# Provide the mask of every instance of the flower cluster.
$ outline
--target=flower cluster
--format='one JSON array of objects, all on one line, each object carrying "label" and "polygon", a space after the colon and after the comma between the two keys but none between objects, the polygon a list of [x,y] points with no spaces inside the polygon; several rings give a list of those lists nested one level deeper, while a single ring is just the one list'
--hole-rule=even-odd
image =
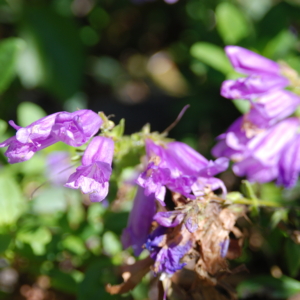
[{"label": "flower cluster", "polygon": [[221,188],[225,194],[226,189],[222,181],[213,176],[227,169],[228,165],[228,158],[220,158],[215,161],[209,161],[186,144],[180,142],[160,143],[156,143],[150,139],[146,139],[146,149],[148,164],[145,171],[141,174],[137,180],[138,184],[145,189],[145,195],[155,194],[155,198],[164,206],[164,201],[166,188],[174,192],[177,192],[191,199],[195,198],[204,194],[205,189],[215,190]]},{"label": "flower cluster", "polygon": [[[65,112],[59,112],[40,119],[36,121],[24,128],[16,125],[12,120],[8,123],[17,130],[16,135],[1,143],[0,147],[8,147],[5,154],[10,164],[22,162],[28,160],[38,151],[58,142],[63,142],[74,147],[78,147],[84,144],[98,132],[103,122],[99,115],[89,110],[79,110],[73,113]],[[114,149],[114,142],[109,138],[99,136],[94,138],[87,147],[82,158],[82,166],[78,167],[75,173],[71,174],[65,186],[76,189],[80,188],[82,192],[89,195],[91,201],[100,201],[104,199],[108,192],[108,183],[111,173],[111,166]]]},{"label": "flower cluster", "polygon": [[279,64],[241,47],[235,46],[226,46],[225,51],[235,70],[249,76],[233,80],[227,80],[222,84],[221,95],[231,99],[243,98],[251,102],[250,110],[232,124],[226,132],[218,137],[218,143],[212,150],[214,157],[227,157],[234,161],[233,170],[237,176],[246,176],[249,181],[263,183],[277,179],[277,183],[291,188],[296,183],[300,169],[298,145],[300,141],[300,137],[298,133],[299,119],[292,116],[300,103],[300,98],[294,93],[283,88],[293,89],[292,81],[283,75],[292,73],[288,66]]},{"label": "flower cluster", "polygon": [[[145,141],[147,163],[144,171],[137,177],[138,189],[134,202],[134,206],[130,215],[127,228],[123,231],[122,240],[124,248],[132,246],[136,255],[140,254],[143,248],[148,250],[153,261],[152,271],[161,278],[170,277],[177,271],[182,269],[186,264],[185,260],[189,260],[189,254],[199,252],[199,247],[204,247],[208,242],[203,242],[205,229],[210,222],[217,222],[219,213],[222,215],[223,208],[221,204],[212,205],[211,201],[214,196],[213,191],[221,188],[224,194],[226,190],[223,182],[214,176],[228,168],[228,159],[220,158],[215,161],[209,161],[186,144],[179,142],[172,142],[154,141],[150,138]],[[222,262],[212,275],[226,267],[225,258],[227,254],[229,243],[229,234],[233,227],[238,215],[228,214],[219,224],[217,230],[213,229],[209,234],[216,235],[213,240],[202,253],[205,259],[210,260],[207,254],[213,251],[214,260]],[[170,207],[164,202],[167,190],[171,192],[172,202],[176,208]],[[199,267],[203,276],[209,277],[208,272]],[[226,227],[221,227],[228,222],[232,222]],[[199,260],[199,256],[193,264]]]}]

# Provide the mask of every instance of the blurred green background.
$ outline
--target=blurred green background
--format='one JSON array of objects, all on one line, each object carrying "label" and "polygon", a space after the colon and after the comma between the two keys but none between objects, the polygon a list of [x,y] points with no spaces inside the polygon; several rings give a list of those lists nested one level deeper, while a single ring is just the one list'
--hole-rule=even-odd
[{"label": "blurred green background", "polygon": [[[22,127],[45,115],[63,110],[71,111],[84,108],[106,112],[117,123],[123,117],[126,121],[125,132],[129,134],[139,131],[144,124],[151,123],[152,130],[163,131],[176,117],[185,104],[192,105],[170,136],[189,144],[208,157],[214,141],[245,108],[243,103],[234,103],[219,96],[222,80],[235,75],[223,51],[225,45],[235,44],[258,52],[274,60],[283,59],[300,72],[299,50],[300,0],[258,0],[180,0],[173,4],[158,0],[149,1],[109,0],[0,0],[0,120],[1,141],[13,134],[4,121],[15,120]],[[91,204],[76,191],[67,190],[52,182],[47,176],[47,156],[53,151],[72,151],[66,146],[58,144],[38,154],[31,161],[16,165],[8,166],[1,148],[0,187],[0,299],[23,299],[32,300],[69,299],[89,300],[104,299],[148,299],[149,276],[132,292],[124,296],[109,296],[104,289],[105,284],[122,282],[117,265],[134,261],[131,251],[122,251],[119,237],[126,224],[132,197],[108,207],[100,204]],[[286,299],[300,292],[299,272],[300,262],[300,247],[287,237],[286,231],[300,229],[297,209],[292,213],[279,209],[276,213],[256,216],[256,225],[249,230],[245,253],[235,264],[245,263],[255,279],[246,279],[238,288],[240,299]],[[229,170],[223,178],[230,190],[236,186],[236,180]],[[277,190],[268,185],[262,192],[266,197],[277,197]],[[109,196],[110,203],[116,198],[118,180],[114,179]],[[299,191],[288,195],[290,201],[298,201]],[[283,219],[288,220],[288,228],[275,227]]]}]

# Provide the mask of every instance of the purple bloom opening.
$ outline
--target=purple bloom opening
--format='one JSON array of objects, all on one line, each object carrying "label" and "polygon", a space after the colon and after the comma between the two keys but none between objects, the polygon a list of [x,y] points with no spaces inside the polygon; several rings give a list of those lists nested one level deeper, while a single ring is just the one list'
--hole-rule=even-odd
[{"label": "purple bloom opening", "polygon": [[31,158],[34,153],[59,141],[62,141],[70,145],[75,147],[83,145],[86,142],[98,131],[102,123],[102,119],[95,113],[89,110],[80,110],[72,113],[64,112],[56,113],[43,118],[36,121],[24,128],[17,126],[12,120],[8,123],[17,130],[16,136],[8,139],[0,144],[0,147],[9,147],[5,153],[8,158],[8,163],[15,163],[25,161]]},{"label": "purple bloom opening", "polygon": [[169,275],[173,274],[178,270],[182,269],[186,264],[180,262],[184,255],[191,249],[192,243],[190,240],[183,244],[180,238],[177,242],[173,241],[168,244],[164,243],[167,238],[167,227],[159,226],[150,234],[146,243],[146,249],[148,249],[150,253],[150,257],[155,260],[154,269],[155,274],[161,273],[165,273]]},{"label": "purple bloom opening", "polygon": [[112,172],[111,165],[113,157],[114,149],[114,142],[110,138],[102,137],[98,136],[93,139],[86,149],[83,155],[82,162],[82,166],[78,167],[75,173],[72,174],[65,185],[67,187],[74,189],[80,188],[84,194],[89,194],[90,200],[93,202],[100,202],[108,195],[109,180]]},{"label": "purple bloom opening", "polygon": [[[199,190],[201,185],[202,193],[205,187],[213,182],[212,177],[213,176],[225,170],[228,166],[228,159],[226,158],[219,159],[214,162],[206,159],[200,154],[186,144],[179,142],[173,142],[162,145],[155,144],[152,140],[148,139],[146,142],[146,151],[149,162],[145,171],[141,174],[137,180],[137,183],[141,186],[145,188],[146,195],[154,193],[157,200],[158,200],[164,205],[164,198],[167,186],[171,191],[177,192],[191,199],[195,199],[195,195],[191,194],[195,189]],[[221,184],[217,187],[216,183],[221,181],[217,180],[210,187],[214,189],[221,187],[226,191],[225,186]],[[203,184],[198,185],[201,181]]]},{"label": "purple bloom opening", "polygon": [[149,234],[153,217],[155,213],[156,207],[154,194],[146,196],[143,188],[139,187],[138,188],[133,204],[133,207],[130,213],[127,226],[123,231],[121,238],[123,246],[125,249],[132,246],[135,256],[139,256],[143,249],[142,247],[145,243]]},{"label": "purple bloom opening", "polygon": [[221,91],[221,96],[231,99],[246,99],[251,100],[271,92],[282,89],[289,85],[289,80],[280,74],[280,68],[277,63],[249,50],[236,46],[225,46],[225,51],[235,70],[238,72],[249,75],[248,77],[235,80],[227,80],[222,84]]}]

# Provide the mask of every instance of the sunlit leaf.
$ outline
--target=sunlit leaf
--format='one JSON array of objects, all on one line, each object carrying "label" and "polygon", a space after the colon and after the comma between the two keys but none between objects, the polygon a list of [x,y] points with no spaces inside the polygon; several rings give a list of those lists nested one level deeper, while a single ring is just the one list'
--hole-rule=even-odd
[{"label": "sunlit leaf", "polygon": [[198,59],[204,63],[225,74],[229,73],[233,70],[230,64],[228,59],[225,54],[224,50],[218,46],[205,42],[197,42],[190,48],[191,55]]},{"label": "sunlit leaf", "polygon": [[26,227],[21,228],[17,235],[17,240],[21,241],[30,245],[35,255],[42,255],[46,253],[46,245],[51,241],[52,237],[52,236],[49,230],[45,227],[30,227],[24,226]]},{"label": "sunlit leaf", "polygon": [[104,233],[103,238],[102,245],[103,243],[103,249],[105,252],[106,253],[112,256],[117,254],[118,253],[122,250],[122,247],[120,241],[117,236],[113,232],[109,232],[109,231]]},{"label": "sunlit leaf", "polygon": [[0,93],[2,93],[8,86],[13,79],[15,75],[17,58],[20,50],[24,47],[24,41],[18,38],[9,38],[0,43],[0,49]]},{"label": "sunlit leaf", "polygon": [[0,225],[9,225],[15,223],[24,210],[25,206],[25,201],[18,185],[14,179],[5,174],[0,174]]},{"label": "sunlit leaf", "polygon": [[222,2],[217,6],[216,10],[217,24],[217,28],[219,32],[225,43],[230,44],[234,44],[249,34],[249,30],[250,26],[245,16],[242,11],[238,9],[235,5],[227,2]]},{"label": "sunlit leaf", "polygon": [[23,102],[17,107],[17,111],[18,125],[25,127],[37,120],[46,116],[46,112],[39,106],[31,102]]}]

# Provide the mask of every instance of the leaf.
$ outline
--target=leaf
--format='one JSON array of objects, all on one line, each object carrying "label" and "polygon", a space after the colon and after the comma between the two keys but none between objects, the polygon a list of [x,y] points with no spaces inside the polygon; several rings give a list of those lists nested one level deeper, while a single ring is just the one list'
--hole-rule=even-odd
[{"label": "leaf", "polygon": [[250,109],[251,103],[250,105],[250,101],[237,99],[236,99],[232,100],[232,101],[235,106],[239,111],[239,112],[243,114],[247,113]]},{"label": "leaf", "polygon": [[26,226],[22,228],[21,229],[17,235],[17,240],[21,241],[30,245],[35,255],[44,255],[46,252],[46,245],[51,241],[52,237],[52,236],[49,230],[45,227],[36,227]]},{"label": "leaf", "polygon": [[62,246],[66,249],[78,255],[82,255],[86,253],[86,251],[87,251],[83,241],[77,236],[73,235],[68,235],[62,242]]},{"label": "leaf", "polygon": [[244,14],[236,6],[232,4],[227,2],[223,2],[218,5],[216,9],[217,24],[217,28],[222,38],[226,44],[236,44],[240,40],[245,37],[249,36],[249,29],[250,27],[246,18]]},{"label": "leaf", "polygon": [[75,294],[77,293],[78,285],[75,279],[73,278],[72,274],[65,273],[59,270],[53,269],[55,270],[51,270],[49,274],[51,277],[51,285],[55,288],[61,291],[66,292],[71,294]]},{"label": "leaf", "polygon": [[0,136],[2,136],[5,132],[8,126],[6,121],[0,119]]},{"label": "leaf", "polygon": [[0,93],[3,93],[13,79],[15,75],[17,58],[20,50],[24,47],[24,41],[18,38],[11,38],[4,40],[0,45],[0,75],[1,73],[0,80]]},{"label": "leaf", "polygon": [[289,53],[289,51],[295,48],[297,41],[297,36],[293,34],[290,30],[283,30],[272,39],[268,42],[263,52],[263,56],[274,58],[272,59],[277,59],[281,58],[285,56]]},{"label": "leaf", "polygon": [[0,234],[0,253],[2,253],[6,251],[9,246],[12,239],[12,237],[8,234]]},{"label": "leaf", "polygon": [[[36,77],[34,74],[32,83],[36,80],[35,84],[44,86],[52,93],[61,99],[66,100],[71,97],[79,90],[82,79],[83,69],[83,47],[80,40],[78,28],[71,18],[60,15],[48,6],[44,5],[34,6],[27,5],[24,10],[23,17],[23,24],[21,24],[21,33],[28,45],[28,51],[31,51],[31,56],[35,61]],[[21,77],[26,82],[27,73],[32,73],[30,64],[24,64],[25,59],[23,59],[23,67],[18,69]]]},{"label": "leaf", "polygon": [[22,102],[17,108],[17,113],[18,125],[25,127],[29,125],[35,121],[44,117],[47,115],[45,111],[39,106],[31,102]]},{"label": "leaf", "polygon": [[300,261],[300,245],[295,244],[292,240],[288,239],[285,241],[284,254],[285,259],[288,269],[288,270],[291,276],[294,277],[299,273]]},{"label": "leaf", "polygon": [[232,72],[232,68],[230,63],[223,50],[223,49],[213,44],[208,43],[204,42],[197,42],[191,47],[190,52],[192,56],[198,59],[204,63],[217,70],[225,74]]},{"label": "leaf", "polygon": [[104,252],[112,256],[117,254],[122,251],[122,247],[117,235],[112,232],[108,231],[104,233],[103,238],[102,245],[103,243],[103,248]]},{"label": "leaf", "polygon": [[10,177],[6,174],[1,174],[0,177],[0,225],[9,225],[14,224],[22,213],[25,207],[25,203],[18,185],[13,178]]},{"label": "leaf", "polygon": [[279,278],[274,278],[270,276],[257,276],[250,279],[244,281],[238,285],[237,290],[239,298],[249,298],[254,295],[262,295],[268,298],[285,299],[295,294],[300,292],[300,282],[287,276],[283,276]]}]

